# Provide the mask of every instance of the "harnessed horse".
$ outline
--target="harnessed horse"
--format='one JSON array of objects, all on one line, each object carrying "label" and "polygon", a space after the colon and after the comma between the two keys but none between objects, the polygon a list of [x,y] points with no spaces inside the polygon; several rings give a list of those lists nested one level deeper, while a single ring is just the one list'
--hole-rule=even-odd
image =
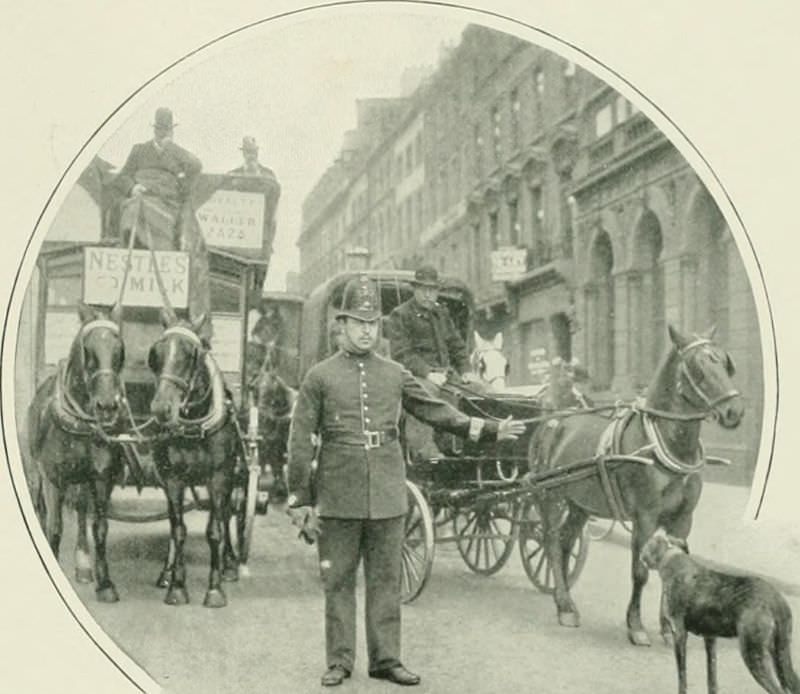
[{"label": "harnessed horse", "polygon": [[38,478],[34,484],[37,507],[53,554],[58,558],[63,524],[62,509],[66,491],[70,485],[78,485],[76,508],[78,516],[78,537],[75,553],[77,581],[93,581],[86,526],[88,499],[92,499],[94,510],[93,533],[95,556],[96,595],[101,602],[116,602],[119,598],[108,571],[106,551],[108,505],[113,485],[125,464],[121,449],[110,437],[119,429],[123,388],[120,375],[124,362],[124,347],[120,333],[120,307],[116,305],[110,313],[81,304],[78,309],[82,325],[72,344],[68,359],[60,364],[57,373],[46,379],[38,389],[28,410],[28,425],[30,452],[38,470]]},{"label": "harnessed horse", "polygon": [[[632,521],[632,593],[626,614],[629,639],[637,646],[651,643],[641,621],[641,597],[649,572],[639,559],[643,544],[660,525],[671,535],[685,540],[689,535],[693,514],[702,490],[701,472],[705,459],[700,438],[701,422],[710,417],[724,428],[736,428],[745,412],[738,392],[731,381],[736,369],[730,356],[712,343],[713,330],[702,336],[686,337],[670,326],[671,347],[654,375],[644,401],[618,411],[615,417],[580,412],[540,425],[530,440],[529,453],[532,472],[540,471],[582,460],[596,460],[599,474],[539,495],[546,549],[556,582],[554,596],[560,623],[565,626],[579,626],[579,613],[570,595],[566,574],[567,561],[573,546],[589,516]],[[638,458],[640,462],[628,462],[612,471],[605,470],[604,457],[617,454]],[[661,623],[662,634],[667,635],[668,625]],[[562,524],[565,501],[568,513]]]},{"label": "harnessed horse", "polygon": [[255,398],[258,408],[261,437],[259,458],[265,463],[264,471],[267,479],[266,485],[272,488],[272,498],[279,499],[286,496],[287,492],[284,477],[284,467],[286,460],[291,416],[296,396],[296,392],[279,376],[280,347],[272,341],[268,346],[266,355],[254,383]]},{"label": "harnessed horse", "polygon": [[185,582],[184,543],[186,535],[183,504],[185,486],[203,484],[207,487],[209,498],[209,516],[206,533],[210,551],[210,575],[204,606],[223,607],[227,601],[221,586],[221,580],[237,580],[238,568],[229,533],[230,501],[237,471],[237,456],[241,446],[237,426],[219,369],[197,333],[206,316],[191,323],[179,321],[172,310],[162,310],[161,319],[165,330],[149,351],[148,364],[158,380],[150,409],[161,429],[153,446],[153,458],[166,492],[171,535],[170,549],[158,585],[168,588],[164,602],[171,605],[186,604],[189,600]]}]

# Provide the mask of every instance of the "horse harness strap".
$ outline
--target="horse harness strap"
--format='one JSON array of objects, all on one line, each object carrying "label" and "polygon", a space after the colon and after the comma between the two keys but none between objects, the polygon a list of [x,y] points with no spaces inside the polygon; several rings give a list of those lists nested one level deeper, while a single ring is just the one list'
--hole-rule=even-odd
[{"label": "horse harness strap", "polygon": [[702,441],[698,440],[698,447],[695,460],[687,463],[674,456],[668,447],[654,421],[647,413],[641,413],[643,426],[648,439],[651,443],[652,450],[656,458],[664,467],[673,472],[684,475],[701,470],[705,464],[705,457]]},{"label": "horse harness strap", "polygon": [[105,433],[98,426],[94,418],[87,414],[83,409],[73,398],[66,387],[67,362],[63,359],[59,364],[55,378],[54,391],[50,400],[50,405],[54,420],[58,427],[65,432],[73,435],[86,437],[95,436],[102,438]]},{"label": "horse harness strap", "polygon": [[615,476],[610,475],[607,466],[607,458],[620,453],[622,436],[634,415],[634,411],[627,408],[617,412],[601,436],[596,451],[596,460],[600,482],[605,494],[614,519],[620,522],[629,520],[630,516],[627,511]]},{"label": "horse harness strap", "polygon": [[[233,414],[231,401],[226,395],[220,368],[210,353],[204,353],[205,364],[210,376],[211,386],[211,404],[208,414],[198,419],[180,419],[177,427],[166,430],[163,434],[164,438],[170,438],[176,435],[186,438],[202,439],[220,430],[226,422],[229,415]],[[199,344],[199,339],[190,331],[176,327],[169,330],[184,332],[191,335]]]}]

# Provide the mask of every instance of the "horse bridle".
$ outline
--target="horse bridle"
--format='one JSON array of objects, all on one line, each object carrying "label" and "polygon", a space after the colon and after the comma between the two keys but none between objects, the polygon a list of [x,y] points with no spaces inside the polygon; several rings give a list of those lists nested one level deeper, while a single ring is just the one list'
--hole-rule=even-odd
[{"label": "horse bridle", "polygon": [[[479,365],[483,363],[485,367],[485,361],[482,355],[488,352],[496,351],[501,354],[500,350],[493,347],[480,349],[475,350],[473,358],[476,364]],[[486,384],[492,385],[495,381],[506,378],[505,372],[504,374],[492,377],[491,379],[486,380]],[[509,369],[507,365],[506,370]]]},{"label": "horse bridle", "polygon": [[689,385],[693,394],[697,396],[704,405],[706,413],[714,412],[719,405],[741,394],[734,388],[712,400],[703,390],[692,375],[687,363],[687,359],[692,352],[707,345],[711,344],[711,340],[704,338],[699,338],[677,351],[681,361],[678,372],[679,377],[676,386],[679,393],[689,404],[698,409],[703,409],[684,392],[682,385],[684,381]]},{"label": "horse bridle", "polygon": [[85,355],[85,337],[94,330],[100,328],[106,328],[119,337],[121,332],[119,326],[116,322],[106,319],[96,319],[86,323],[81,329],[79,336],[79,340],[81,367],[81,375],[85,386],[89,392],[93,382],[99,377],[103,375],[109,375],[113,377],[118,377],[118,373],[113,368],[100,368],[89,374],[86,366]]},{"label": "horse bridle", "polygon": [[164,342],[167,337],[175,335],[188,341],[195,347],[195,352],[194,365],[192,369],[191,376],[188,380],[174,374],[162,371],[158,376],[158,383],[165,381],[175,385],[183,392],[183,399],[180,404],[180,411],[185,412],[189,403],[189,398],[194,388],[198,372],[197,363],[205,349],[204,344],[194,332],[182,326],[174,326],[165,330],[158,342]]}]

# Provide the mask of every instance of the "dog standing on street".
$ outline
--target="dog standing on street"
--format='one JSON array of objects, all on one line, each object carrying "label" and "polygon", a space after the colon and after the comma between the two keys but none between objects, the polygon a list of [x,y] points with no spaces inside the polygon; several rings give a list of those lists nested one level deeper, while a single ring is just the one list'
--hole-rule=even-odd
[{"label": "dog standing on street", "polygon": [[688,555],[680,540],[675,540],[659,528],[643,546],[641,560],[648,568],[657,570],[662,578],[661,618],[668,621],[672,630],[678,672],[679,694],[687,694],[686,664],[686,641],[688,632],[704,637],[706,652],[708,693],[717,694],[715,641],[717,637],[738,637],[742,657],[749,671],[760,685],[771,694],[800,694],[800,681],[792,666],[791,652],[792,615],[789,605],[781,594],[765,580],[754,576],[725,574],[702,566]]}]

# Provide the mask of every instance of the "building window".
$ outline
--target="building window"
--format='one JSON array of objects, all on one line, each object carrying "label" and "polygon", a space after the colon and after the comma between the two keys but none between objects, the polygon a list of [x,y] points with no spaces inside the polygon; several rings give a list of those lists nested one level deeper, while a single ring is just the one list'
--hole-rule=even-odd
[{"label": "building window", "polygon": [[407,240],[410,240],[412,234],[413,224],[414,219],[413,219],[412,196],[407,196],[405,203],[405,235]]},{"label": "building window", "polygon": [[410,142],[405,151],[405,174],[406,176],[410,174],[413,168],[413,148]]},{"label": "building window", "polygon": [[421,166],[422,162],[422,131],[418,131],[415,138],[415,142],[414,146],[415,150],[415,166],[417,167]]},{"label": "building window", "polygon": [[542,190],[540,186],[536,186],[531,189],[531,247],[536,255],[535,261],[539,262],[538,254],[540,249],[543,234],[542,232],[544,217]]},{"label": "building window", "polygon": [[630,114],[630,105],[624,97],[620,95],[617,99],[616,104],[616,124],[618,125],[626,121]]},{"label": "building window", "polygon": [[602,137],[610,132],[613,126],[612,119],[612,108],[610,103],[599,110],[595,115],[595,136],[598,138]]},{"label": "building window", "polygon": [[498,215],[497,211],[493,211],[488,214],[489,221],[490,243],[490,249],[493,251],[498,249],[499,245],[499,238]]},{"label": "building window", "polygon": [[501,119],[501,114],[498,106],[494,106],[491,112],[492,124],[493,146],[494,159],[496,164],[500,163],[502,159],[502,142]]},{"label": "building window", "polygon": [[420,233],[422,232],[424,225],[423,195],[421,188],[415,192],[416,202],[417,226],[417,232]]},{"label": "building window", "polygon": [[473,134],[474,150],[475,154],[474,159],[474,173],[476,179],[480,179],[483,172],[483,149],[484,143],[480,123],[475,123],[473,130]]},{"label": "building window", "polygon": [[535,89],[538,95],[541,96],[545,93],[545,76],[543,70],[538,66],[534,71],[534,81]]},{"label": "building window", "polygon": [[521,104],[519,96],[519,90],[515,88],[512,91],[510,97],[511,125],[511,132],[512,148],[515,150],[519,148],[520,144],[520,116]]},{"label": "building window", "polygon": [[508,205],[509,219],[509,237],[510,245],[517,246],[519,242],[519,231],[520,231],[518,215],[518,201],[515,199],[510,201]]}]

